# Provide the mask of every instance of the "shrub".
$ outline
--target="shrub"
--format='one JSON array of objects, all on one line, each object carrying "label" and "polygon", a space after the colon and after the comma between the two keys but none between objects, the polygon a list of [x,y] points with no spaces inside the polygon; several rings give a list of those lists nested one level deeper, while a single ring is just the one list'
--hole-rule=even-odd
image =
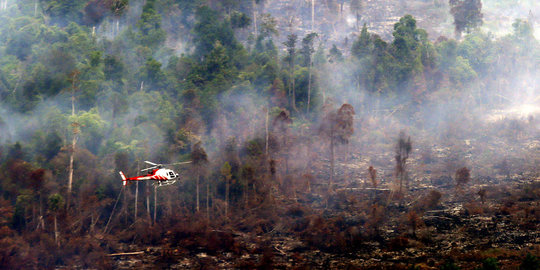
[{"label": "shrub", "polygon": [[525,256],[519,268],[521,270],[539,270],[540,268],[540,261],[537,256],[532,255],[529,253],[527,253],[526,258]]}]

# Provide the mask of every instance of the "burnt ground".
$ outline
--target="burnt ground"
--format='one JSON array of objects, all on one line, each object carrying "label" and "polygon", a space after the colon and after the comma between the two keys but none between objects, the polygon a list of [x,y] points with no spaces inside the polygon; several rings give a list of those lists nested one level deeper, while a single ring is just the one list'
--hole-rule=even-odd
[{"label": "burnt ground", "polygon": [[[271,231],[260,233],[248,233],[232,229],[201,231],[169,243],[172,247],[154,246],[144,247],[144,255],[120,256],[114,260],[118,268],[150,268],[160,267],[176,269],[250,268],[261,267],[288,269],[294,268],[339,269],[349,268],[358,269],[406,269],[413,265],[423,269],[437,269],[443,264],[452,261],[463,269],[475,269],[486,258],[496,258],[503,269],[516,269],[527,253],[538,256],[540,252],[539,208],[538,199],[525,194],[516,196],[511,190],[528,190],[539,193],[540,181],[520,183],[511,186],[504,184],[491,185],[492,196],[498,195],[495,191],[509,195],[500,199],[488,198],[483,204],[474,200],[467,202],[451,199],[440,203],[435,209],[419,212],[414,234],[410,220],[404,218],[414,206],[390,203],[380,217],[381,227],[374,225],[361,213],[357,214],[353,211],[337,211],[335,207],[328,209],[314,210],[317,214],[306,215],[301,209],[293,209],[299,204],[292,202],[286,220],[293,219],[291,226],[275,224]],[[354,197],[367,192],[355,189],[338,191],[341,195]],[[215,247],[206,243],[200,246],[190,242],[187,247],[181,244],[202,238],[219,245]],[[126,251],[141,250],[141,246],[127,244],[121,248]],[[297,223],[307,222],[305,231],[298,233]],[[425,196],[425,190],[412,191],[412,196]],[[458,196],[462,199],[472,194],[463,193]],[[348,203],[347,199],[337,203]],[[369,231],[376,227],[377,232]]]},{"label": "burnt ground", "polygon": [[[252,196],[249,204],[238,203],[227,218],[219,212],[220,205],[209,220],[202,216],[187,214],[152,226],[145,224],[134,225],[154,234],[153,242],[137,242],[136,229],[126,235],[120,234],[109,247],[111,253],[122,252],[145,251],[138,255],[112,256],[114,266],[121,269],[135,268],[148,269],[163,268],[180,269],[439,269],[444,266],[457,266],[463,269],[474,269],[481,266],[487,258],[495,258],[502,269],[518,269],[527,254],[540,256],[540,177],[538,164],[540,144],[533,132],[532,136],[509,134],[510,138],[498,137],[470,140],[445,141],[443,146],[418,140],[413,149],[407,170],[411,181],[403,196],[398,194],[393,173],[393,150],[384,152],[379,149],[393,149],[392,144],[380,139],[366,137],[354,143],[366,145],[358,155],[342,148],[343,158],[338,158],[335,181],[329,190],[329,162],[323,155],[311,160],[311,170],[298,176],[278,176],[274,184],[259,196]],[[470,168],[471,176],[465,184],[456,185],[454,171],[463,166]],[[378,183],[376,187],[369,183],[367,169],[371,164],[378,170]],[[306,167],[297,164],[296,168]]]}]

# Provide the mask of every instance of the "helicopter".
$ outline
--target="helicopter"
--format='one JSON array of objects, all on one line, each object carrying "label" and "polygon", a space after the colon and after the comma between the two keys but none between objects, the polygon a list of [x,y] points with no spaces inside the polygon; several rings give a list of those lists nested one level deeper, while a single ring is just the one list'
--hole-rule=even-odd
[{"label": "helicopter", "polygon": [[168,164],[158,164],[148,161],[143,161],[151,166],[140,171],[145,172],[148,174],[134,177],[126,177],[122,171],[119,172],[123,182],[124,187],[131,181],[138,181],[151,180],[155,181],[154,185],[159,187],[161,186],[165,186],[174,184],[179,178],[179,174],[175,173],[174,171],[170,169],[164,168],[164,165],[173,165],[186,164],[191,163],[191,161],[183,162]]}]

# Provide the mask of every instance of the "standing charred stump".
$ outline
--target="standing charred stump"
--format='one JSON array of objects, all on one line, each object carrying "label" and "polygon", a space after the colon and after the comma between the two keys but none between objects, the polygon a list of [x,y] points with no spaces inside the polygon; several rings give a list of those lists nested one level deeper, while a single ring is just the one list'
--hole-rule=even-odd
[{"label": "standing charred stump", "polygon": [[[290,128],[293,122],[290,116],[288,111],[282,110],[274,119],[272,123],[272,137],[276,138],[277,147],[277,151],[280,152],[283,157],[285,165],[285,174],[289,174],[289,154]],[[276,148],[275,146],[271,148]],[[275,160],[274,162],[273,166],[275,164]],[[275,165],[274,169],[275,170]]]},{"label": "standing charred stump", "polygon": [[406,169],[406,162],[409,156],[410,151],[412,150],[412,146],[410,136],[406,137],[405,133],[402,130],[399,135],[398,141],[395,149],[396,153],[395,157],[396,163],[396,167],[395,171],[396,179],[399,183],[399,196],[401,197],[403,194],[403,182],[405,182],[406,188],[409,189],[409,182],[408,175]]},{"label": "standing charred stump", "polygon": [[[192,150],[190,154],[191,155],[192,165],[195,173],[196,183],[196,211],[199,212],[200,210],[200,181],[201,175],[205,174],[205,168],[208,164],[208,158],[207,154],[202,146],[200,141],[193,145]],[[207,217],[209,220],[209,184],[207,181],[207,194],[206,203]]]}]

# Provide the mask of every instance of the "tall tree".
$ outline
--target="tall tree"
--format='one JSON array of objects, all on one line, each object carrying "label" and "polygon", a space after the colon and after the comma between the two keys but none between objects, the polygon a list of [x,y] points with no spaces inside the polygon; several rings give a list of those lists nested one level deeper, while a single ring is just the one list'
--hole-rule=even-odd
[{"label": "tall tree", "polygon": [[166,37],[166,32],[161,27],[161,23],[162,19],[160,14],[155,10],[155,4],[156,0],[147,0],[143,7],[141,16],[139,20],[136,25],[139,31],[139,41],[142,45],[152,49],[157,49],[165,41]]},{"label": "tall tree", "polygon": [[71,115],[73,122],[71,123],[72,129],[72,141],[70,151],[69,171],[68,178],[68,189],[67,202],[66,207],[70,208],[69,207],[71,196],[72,191],[73,173],[73,168],[75,148],[80,130],[80,126],[78,122],[75,121],[75,93],[78,87],[78,76],[80,72],[76,70],[72,73],[71,78],[72,85],[71,88],[71,108],[72,106]]},{"label": "tall tree", "polygon": [[229,202],[230,184],[231,178],[232,180],[231,166],[229,162],[225,162],[221,168],[220,171],[222,178],[225,182],[226,187],[225,194],[225,204],[226,202],[225,209],[225,215],[228,216]]},{"label": "tall tree", "polygon": [[406,137],[405,132],[401,131],[399,134],[398,141],[396,145],[395,152],[396,167],[395,172],[396,178],[399,183],[399,193],[403,195],[402,191],[403,183],[405,180],[408,189],[408,177],[406,169],[406,162],[409,156],[410,151],[412,150],[412,146],[410,136]]},{"label": "tall tree", "polygon": [[[191,155],[192,164],[194,168],[196,176],[196,210],[198,213],[200,209],[199,206],[199,197],[200,199],[199,190],[200,177],[208,162],[208,158],[206,153],[204,149],[201,145],[202,144],[200,141],[194,144],[192,148]],[[209,202],[208,196],[209,198],[209,186],[207,183],[207,216],[209,208],[208,204]]]},{"label": "tall tree", "polygon": [[335,148],[336,144],[348,144],[350,138],[354,133],[354,108],[349,104],[344,104],[336,111],[328,107],[327,103],[327,109],[319,129],[319,134],[323,136],[329,143],[329,150],[331,167],[330,180],[330,187],[332,184],[334,179],[335,163]]},{"label": "tall tree", "polygon": [[463,31],[469,32],[473,29],[483,24],[483,14],[481,13],[482,5],[481,0],[449,0],[449,4],[451,8],[450,12],[454,18],[454,24],[455,28],[456,38],[460,38]]},{"label": "tall tree", "polygon": [[289,70],[289,86],[290,106],[296,111],[297,111],[295,99],[295,85],[294,72],[296,53],[296,43],[298,38],[296,34],[289,34],[287,37],[287,41],[283,43],[286,47],[287,51],[286,61],[288,62]]},{"label": "tall tree", "polygon": [[360,14],[362,11],[363,5],[362,0],[351,0],[350,7],[351,11],[355,14],[356,21],[356,25],[357,31],[361,28],[359,28],[361,16]]},{"label": "tall tree", "polygon": [[314,30],[315,11],[315,0],[311,0],[311,32],[315,31]]},{"label": "tall tree", "polygon": [[303,38],[302,43],[302,48],[301,52],[304,58],[304,64],[308,66],[308,95],[306,112],[309,113],[311,97],[312,79],[312,71],[313,61],[312,57],[314,52],[315,52],[314,45],[314,41],[315,39],[318,35],[315,33],[310,33]]},{"label": "tall tree", "polygon": [[60,245],[59,244],[58,236],[59,237],[57,222],[57,217],[58,213],[63,207],[64,202],[63,197],[59,194],[56,193],[49,196],[48,200],[48,204],[49,210],[53,213],[54,221],[54,231],[55,241],[56,245]]},{"label": "tall tree", "polygon": [[288,111],[282,110],[274,119],[272,123],[272,134],[277,140],[278,147],[278,151],[281,152],[285,161],[285,172],[288,173],[289,169],[288,163],[289,157],[289,145],[290,127],[293,122],[290,116]]}]

